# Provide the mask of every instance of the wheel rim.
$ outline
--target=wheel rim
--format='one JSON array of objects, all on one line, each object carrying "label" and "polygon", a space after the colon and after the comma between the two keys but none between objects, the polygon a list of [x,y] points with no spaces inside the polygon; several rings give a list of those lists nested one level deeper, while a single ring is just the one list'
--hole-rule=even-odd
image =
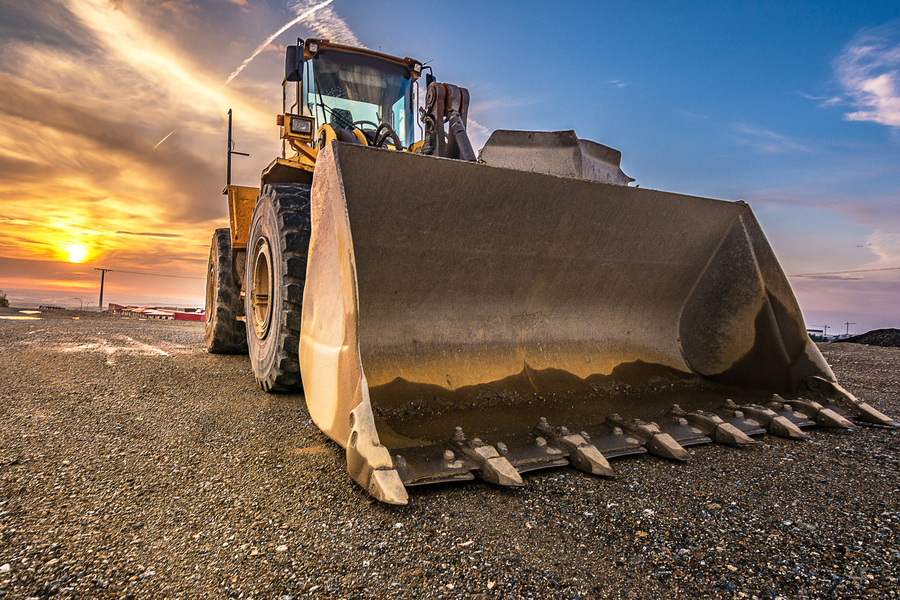
[{"label": "wheel rim", "polygon": [[254,330],[258,338],[262,339],[266,337],[271,320],[271,304],[273,276],[271,265],[271,256],[268,244],[265,239],[259,239],[254,248],[252,264],[250,297],[251,315]]}]

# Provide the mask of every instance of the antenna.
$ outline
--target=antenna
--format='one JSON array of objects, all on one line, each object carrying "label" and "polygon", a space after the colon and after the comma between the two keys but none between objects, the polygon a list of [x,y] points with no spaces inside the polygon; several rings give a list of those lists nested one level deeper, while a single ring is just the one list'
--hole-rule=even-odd
[{"label": "antenna", "polygon": [[249,156],[249,154],[235,151],[234,149],[235,143],[232,134],[233,130],[232,125],[232,109],[228,109],[228,129],[227,134],[228,138],[227,159],[227,164],[226,171],[227,169],[226,185],[231,186],[231,176],[232,154],[235,154],[243,156]]}]

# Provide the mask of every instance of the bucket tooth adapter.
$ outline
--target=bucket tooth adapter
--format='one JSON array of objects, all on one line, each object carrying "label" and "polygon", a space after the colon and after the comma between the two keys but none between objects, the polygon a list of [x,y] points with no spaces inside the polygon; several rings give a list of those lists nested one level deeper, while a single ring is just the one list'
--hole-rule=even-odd
[{"label": "bucket tooth adapter", "polygon": [[[572,132],[495,131],[478,155],[466,135],[469,92],[426,75],[422,140],[414,137],[421,62],[313,39],[287,48],[281,126],[283,153],[262,171],[259,189],[227,185],[232,230],[217,232],[210,258],[206,338],[211,352],[249,352],[254,374],[265,391],[303,391],[312,421],[346,450],[349,475],[371,496],[385,503],[406,504],[410,486],[480,479],[501,486],[524,486],[523,473],[568,465],[601,477],[615,476],[610,459],[648,453],[683,462],[692,456],[684,447],[710,442],[749,447],[758,434],[808,439],[802,429],[815,425],[848,429],[861,422],[892,428],[900,425],[843,389],[808,334],[790,286],[749,205],[628,186],[618,150],[579,138]],[[247,345],[234,337],[246,331]]]}]

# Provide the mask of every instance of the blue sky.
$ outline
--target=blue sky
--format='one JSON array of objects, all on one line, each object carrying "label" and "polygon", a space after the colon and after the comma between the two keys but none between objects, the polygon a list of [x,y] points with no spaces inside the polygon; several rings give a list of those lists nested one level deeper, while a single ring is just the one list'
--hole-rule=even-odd
[{"label": "blue sky", "polygon": [[[224,113],[234,107],[238,147],[252,157],[236,159],[235,181],[251,185],[279,147],[273,116],[279,111],[283,47],[298,37],[328,37],[430,62],[439,80],[467,87],[472,95],[470,132],[477,148],[494,129],[575,130],[579,136],[613,146],[623,152],[623,169],[643,187],[749,202],[788,274],[825,274],[790,278],[809,324],[863,330],[900,326],[900,8],[888,2],[681,2],[462,2],[454,4],[400,0],[335,0],[273,40],[224,88],[225,80],[267,37],[320,1],[251,0],[0,0],[0,75],[7,96],[0,104],[0,258],[37,261],[59,260],[67,245],[87,244],[90,251],[82,267],[134,265],[150,252],[166,273],[203,273],[211,230],[227,223],[221,192],[224,168]],[[22,279],[6,281],[0,273],[0,287],[27,287]],[[79,124],[76,131],[60,126],[60,120]]]}]

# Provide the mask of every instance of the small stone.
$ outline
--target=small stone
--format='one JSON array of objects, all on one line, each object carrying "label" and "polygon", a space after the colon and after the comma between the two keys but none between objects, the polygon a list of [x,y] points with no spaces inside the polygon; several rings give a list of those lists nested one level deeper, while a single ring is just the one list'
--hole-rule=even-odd
[{"label": "small stone", "polygon": [[10,564],[7,563],[0,566],[0,574],[5,574],[10,572],[11,568]]},{"label": "small stone", "polygon": [[283,552],[287,551],[288,548],[287,545],[277,545],[275,549],[276,552]]},{"label": "small stone", "polygon": [[726,565],[726,567],[729,571],[734,572],[735,572],[739,569],[738,568],[732,565]]}]

